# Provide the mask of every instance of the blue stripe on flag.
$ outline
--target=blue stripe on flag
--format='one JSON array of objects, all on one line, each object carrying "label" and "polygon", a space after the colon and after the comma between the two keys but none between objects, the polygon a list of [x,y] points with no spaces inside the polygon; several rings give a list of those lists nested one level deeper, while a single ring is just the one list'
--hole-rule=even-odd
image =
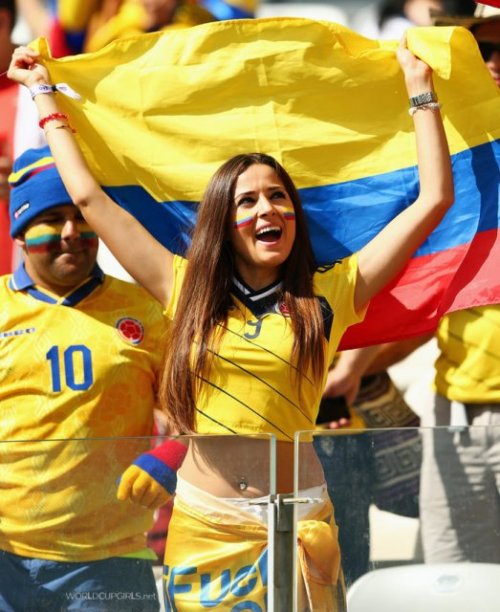
[{"label": "blue stripe on flag", "polygon": [[[415,166],[387,173],[333,185],[299,189],[308,220],[309,230],[318,264],[328,263],[358,250],[383,228],[398,212],[413,202],[418,194],[418,175]],[[456,203],[449,211],[443,221],[417,252],[416,256],[432,254],[470,242],[475,233],[497,228],[500,220],[499,209],[500,141],[494,141],[460,152],[452,157],[455,182]],[[105,188],[107,192],[121,205],[130,212],[161,242],[175,253],[184,254],[189,244],[189,233],[196,216],[196,203],[179,201],[158,203],[140,187],[135,186]]]}]

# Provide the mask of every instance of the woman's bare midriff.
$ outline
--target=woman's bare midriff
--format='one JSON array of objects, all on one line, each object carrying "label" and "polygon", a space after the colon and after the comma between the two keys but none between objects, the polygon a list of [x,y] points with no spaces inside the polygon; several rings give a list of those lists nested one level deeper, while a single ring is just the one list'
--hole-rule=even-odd
[{"label": "woman's bare midriff", "polygon": [[[269,439],[259,439],[236,436],[197,436],[190,438],[189,449],[183,464],[178,474],[191,484],[217,497],[245,497],[252,498],[270,494],[271,446]],[[294,444],[290,442],[276,442],[276,493],[290,493],[294,491]],[[311,442],[304,442],[299,445],[299,488],[303,489],[321,484],[324,480],[323,472]]]}]

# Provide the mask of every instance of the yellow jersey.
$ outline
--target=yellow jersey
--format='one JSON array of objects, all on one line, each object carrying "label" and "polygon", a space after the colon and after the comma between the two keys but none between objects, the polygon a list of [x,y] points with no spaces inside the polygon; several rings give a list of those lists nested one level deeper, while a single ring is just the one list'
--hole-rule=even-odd
[{"label": "yellow jersey", "polygon": [[34,285],[23,266],[14,275],[0,277],[0,407],[0,549],[24,556],[64,561],[85,561],[135,553],[145,548],[145,532],[152,524],[152,513],[137,506],[116,501],[117,479],[138,455],[150,448],[149,439],[110,440],[106,438],[151,436],[160,356],[159,350],[166,324],[160,305],[139,287],[104,275],[97,267],[92,276],[62,299]]},{"label": "yellow jersey", "polygon": [[500,403],[500,306],[493,305],[468,309],[452,313],[442,318],[437,331],[437,337],[440,353],[436,363],[435,385],[438,392],[449,399],[467,403]]},{"label": "yellow jersey", "polygon": [[[314,429],[329,364],[332,360],[342,335],[348,326],[362,319],[354,310],[354,291],[357,274],[357,257],[354,255],[332,265],[318,269],[313,276],[314,293],[320,302],[324,320],[325,372],[323,381],[314,381],[310,371],[303,375],[300,390],[296,367],[292,356],[293,336],[291,321],[280,299],[281,282],[255,292],[238,279],[234,279],[232,289],[232,303],[220,342],[212,360],[208,377],[202,384],[196,407],[198,433],[226,435],[230,433],[248,435],[263,433],[274,434],[278,440],[291,441],[296,431]],[[174,281],[172,297],[166,311],[168,317],[173,318],[178,302],[187,264],[186,260],[176,255],[174,262]]]}]

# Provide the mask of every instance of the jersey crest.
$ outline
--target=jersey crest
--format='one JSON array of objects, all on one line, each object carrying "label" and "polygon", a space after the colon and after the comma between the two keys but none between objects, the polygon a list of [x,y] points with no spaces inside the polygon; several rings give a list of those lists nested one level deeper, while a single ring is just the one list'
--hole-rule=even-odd
[{"label": "jersey crest", "polygon": [[123,317],[116,322],[116,327],[121,337],[134,345],[140,344],[144,338],[144,327],[140,321],[131,317]]}]

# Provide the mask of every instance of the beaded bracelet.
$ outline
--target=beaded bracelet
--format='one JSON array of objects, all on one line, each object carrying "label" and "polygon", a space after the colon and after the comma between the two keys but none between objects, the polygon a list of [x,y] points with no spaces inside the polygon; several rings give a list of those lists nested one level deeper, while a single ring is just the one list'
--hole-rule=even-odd
[{"label": "beaded bracelet", "polygon": [[437,102],[429,102],[431,103],[423,104],[418,104],[420,105],[410,107],[408,111],[411,117],[412,116],[418,111],[421,110],[437,110],[441,109],[441,104]]},{"label": "beaded bracelet", "polygon": [[52,121],[60,121],[65,123],[62,127],[68,128],[72,133],[76,133],[76,131],[69,123],[69,119],[67,115],[59,112],[55,112],[48,115],[40,119],[39,123],[39,127],[43,130],[46,124]]},{"label": "beaded bracelet", "polygon": [[45,117],[41,118],[39,122],[39,126],[42,130],[46,124],[51,121],[58,120],[65,121],[69,124],[69,119],[67,115],[63,113],[59,112],[55,112],[45,116]]}]

